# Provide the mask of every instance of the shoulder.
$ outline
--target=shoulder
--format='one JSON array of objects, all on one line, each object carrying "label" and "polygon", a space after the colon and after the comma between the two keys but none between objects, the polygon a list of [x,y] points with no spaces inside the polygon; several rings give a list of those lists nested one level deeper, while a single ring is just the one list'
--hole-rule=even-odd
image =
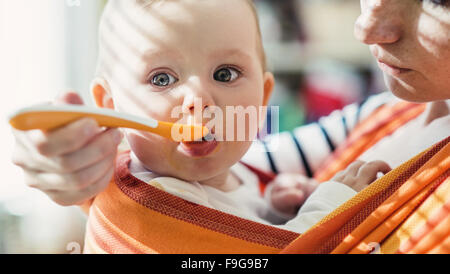
[{"label": "shoulder", "polygon": [[258,183],[259,179],[257,175],[245,165],[240,162],[235,163],[230,169],[233,174],[239,178],[243,184],[249,184]]},{"label": "shoulder", "polygon": [[399,99],[394,96],[391,92],[388,91],[377,94],[371,95],[361,102],[352,104],[344,107],[342,111],[344,115],[354,116],[356,120],[356,123],[367,118],[369,116],[375,111],[381,107],[387,105],[392,105],[400,101]]},{"label": "shoulder", "polygon": [[247,164],[243,162],[238,162],[231,168],[231,172],[233,172],[240,180],[242,184],[241,189],[245,188],[252,192],[256,196],[260,197],[264,193],[267,184],[274,179],[274,175],[263,171],[256,167]]}]

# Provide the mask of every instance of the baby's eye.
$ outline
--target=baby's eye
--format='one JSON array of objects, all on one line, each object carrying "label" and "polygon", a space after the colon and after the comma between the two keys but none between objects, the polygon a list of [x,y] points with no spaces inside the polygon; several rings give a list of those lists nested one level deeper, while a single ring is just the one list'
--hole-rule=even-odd
[{"label": "baby's eye", "polygon": [[436,5],[443,5],[441,6],[448,4],[449,1],[447,0],[431,0],[432,3]]},{"label": "baby's eye", "polygon": [[[448,0],[429,0],[426,2],[430,3],[435,6],[448,6],[450,5],[450,1]],[[420,2],[424,2],[424,0],[419,0]]]},{"label": "baby's eye", "polygon": [[167,73],[160,73],[155,75],[154,75],[151,80],[151,83],[156,86],[161,87],[166,87],[175,83],[178,81],[175,77]]},{"label": "baby's eye", "polygon": [[237,69],[231,68],[222,68],[220,69],[214,73],[214,80],[221,82],[232,82],[236,80],[240,75],[241,73]]}]

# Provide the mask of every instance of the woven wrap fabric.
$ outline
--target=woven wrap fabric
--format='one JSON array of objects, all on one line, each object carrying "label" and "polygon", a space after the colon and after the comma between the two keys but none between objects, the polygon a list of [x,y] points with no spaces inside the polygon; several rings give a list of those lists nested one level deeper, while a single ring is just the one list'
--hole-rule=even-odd
[{"label": "woven wrap fabric", "polygon": [[117,159],[114,181],[108,187],[106,191],[97,196],[90,207],[85,242],[85,253],[180,253],[184,254],[217,253],[278,253],[293,240],[297,238],[299,234],[244,219],[209,208],[189,202],[159,189],[157,184],[151,185],[141,181],[131,175],[128,166],[130,159],[130,153],[121,153]]},{"label": "woven wrap fabric", "polygon": [[[450,225],[443,229],[441,222],[448,218],[448,202],[450,201],[449,180],[450,170],[450,137],[449,137],[384,176],[359,193],[323,219],[308,231],[303,234],[284,249],[283,253],[371,253],[373,248],[379,246],[382,253],[391,253],[414,252],[411,246],[416,246],[418,242],[437,232],[440,236],[433,236],[433,241],[426,244],[431,246],[421,253],[431,251],[436,252],[437,245],[443,250],[449,246],[442,241],[437,241],[435,237],[448,237],[450,232]],[[437,217],[432,216],[437,213]]]},{"label": "woven wrap fabric", "polygon": [[[418,155],[384,176],[327,216],[317,224],[285,248],[281,253],[369,253],[374,251],[382,253],[450,253],[447,237],[450,230],[450,226],[444,228],[448,221],[450,196],[449,175],[449,138],[446,139]],[[351,134],[345,144],[337,149],[335,153],[327,160],[315,178],[320,181],[328,180],[358,158],[362,153],[375,144],[385,136],[392,134],[397,129],[423,112],[425,106],[403,102],[391,107],[384,106],[378,110],[366,121],[360,124]],[[417,249],[418,242],[428,247],[421,250]]]},{"label": "woven wrap fabric", "polygon": [[97,196],[90,207],[85,243],[85,253],[180,253],[184,254],[193,253],[278,253],[293,240],[297,238],[300,234],[247,220],[209,208],[189,202],[159,189],[157,185],[149,185],[137,179],[130,174],[128,167],[130,160],[130,153],[122,153],[117,160],[114,182],[109,185],[105,192]]},{"label": "woven wrap fabric", "polygon": [[[85,243],[85,253],[229,253],[331,253],[369,253],[374,243],[380,243],[380,251],[389,253],[426,252],[445,252],[445,244],[449,242],[447,233],[449,209],[448,198],[449,189],[448,170],[449,140],[447,139],[400,166],[373,184],[326,217],[303,235],[250,221],[212,209],[191,203],[163,191],[156,185],[149,185],[131,176],[128,167],[130,159],[129,153],[121,153],[117,159],[115,175],[112,182],[105,191],[83,206],[89,215]],[[378,140],[392,132],[424,111],[423,105],[403,104],[390,108],[381,108],[369,119],[360,125],[343,148],[339,148],[325,167],[320,177],[325,178],[342,169]]]}]

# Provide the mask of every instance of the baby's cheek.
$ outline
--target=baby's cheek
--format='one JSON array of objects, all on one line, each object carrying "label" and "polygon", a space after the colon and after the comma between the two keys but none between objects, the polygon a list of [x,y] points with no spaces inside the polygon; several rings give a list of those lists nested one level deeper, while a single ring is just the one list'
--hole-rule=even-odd
[{"label": "baby's cheek", "polygon": [[166,171],[167,167],[166,166],[172,157],[170,153],[171,149],[170,144],[165,138],[149,133],[131,130],[126,130],[126,137],[132,151],[145,166],[149,168],[153,171]]},{"label": "baby's cheek", "polygon": [[242,142],[238,141],[235,141],[231,142],[226,142],[227,146],[224,150],[225,151],[225,155],[223,155],[218,159],[222,162],[225,157],[228,160],[223,162],[227,165],[229,164],[233,165],[237,162],[243,157],[250,147],[252,143],[251,141],[244,141]]}]

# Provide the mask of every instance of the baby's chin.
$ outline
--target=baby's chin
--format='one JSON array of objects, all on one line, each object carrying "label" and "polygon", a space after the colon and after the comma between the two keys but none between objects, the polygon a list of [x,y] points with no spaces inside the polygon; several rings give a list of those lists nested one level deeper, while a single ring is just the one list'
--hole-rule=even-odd
[{"label": "baby's chin", "polygon": [[[131,133],[127,135],[127,139],[134,154],[143,166],[159,176],[171,177],[190,182],[199,182],[213,180],[217,177],[223,175],[242,158],[250,146],[252,142],[217,142],[217,145],[205,145],[176,143],[167,140],[152,136]],[[199,156],[195,154],[208,154],[205,156]]]},{"label": "baby's chin", "polygon": [[167,177],[171,177],[179,179],[186,182],[198,182],[202,185],[202,182],[209,181],[225,172],[229,172],[229,168],[221,172],[217,171],[207,172],[209,173],[203,172],[198,172],[197,174],[193,173],[188,173],[184,174],[182,173],[173,174]]},{"label": "baby's chin", "polygon": [[229,171],[233,164],[227,164],[209,159],[207,164],[201,164],[198,160],[190,163],[182,163],[178,166],[168,166],[156,167],[152,162],[148,163],[143,163],[146,168],[150,170],[158,176],[165,177],[171,177],[179,179],[188,182],[200,182],[207,181],[219,176]]}]

